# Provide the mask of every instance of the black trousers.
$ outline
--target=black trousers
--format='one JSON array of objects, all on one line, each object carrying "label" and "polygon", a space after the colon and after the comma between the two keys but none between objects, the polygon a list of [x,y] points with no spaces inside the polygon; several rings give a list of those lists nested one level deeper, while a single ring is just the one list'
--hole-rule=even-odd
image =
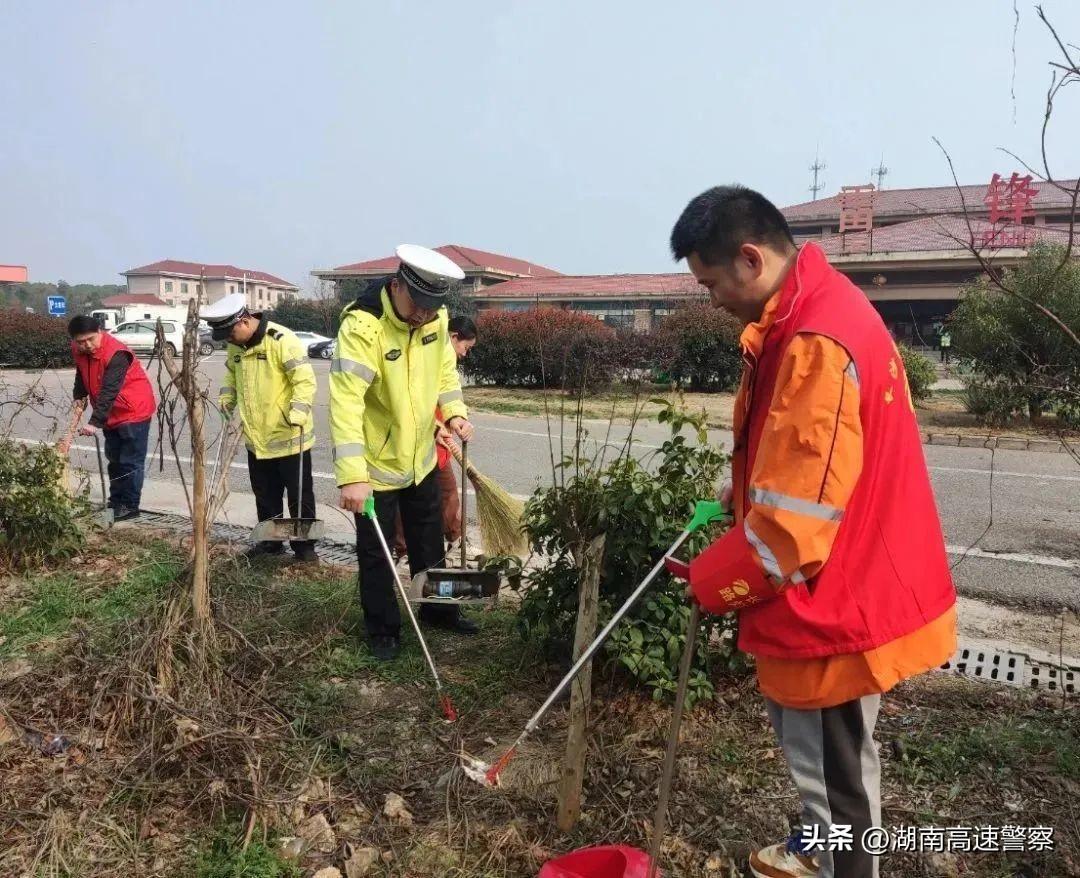
[{"label": "black trousers", "polygon": [[139,509],[144,479],[145,465],[151,420],[136,423],[123,424],[111,429],[103,429],[105,455],[107,462],[110,489],[109,506],[117,510],[125,508]]},{"label": "black trousers", "polygon": [[[374,492],[375,509],[379,527],[389,545],[394,539],[397,514],[400,510],[411,576],[442,565],[446,556],[443,539],[441,498],[436,469],[419,483],[400,490]],[[359,594],[366,627],[370,636],[400,636],[401,616],[394,576],[370,519],[358,513],[356,517]],[[453,622],[458,614],[457,606],[421,605],[421,619]]]},{"label": "black trousers", "polygon": [[[311,454],[309,450],[303,452],[303,486],[299,485],[299,467],[301,455],[297,454],[271,459],[258,459],[248,450],[248,468],[251,487],[255,496],[257,515],[260,522],[275,518],[283,517],[283,495],[287,494],[290,517],[315,518],[316,510],[311,469]],[[290,543],[294,550],[313,541],[295,541]],[[297,487],[301,487],[300,508],[298,513]]]}]

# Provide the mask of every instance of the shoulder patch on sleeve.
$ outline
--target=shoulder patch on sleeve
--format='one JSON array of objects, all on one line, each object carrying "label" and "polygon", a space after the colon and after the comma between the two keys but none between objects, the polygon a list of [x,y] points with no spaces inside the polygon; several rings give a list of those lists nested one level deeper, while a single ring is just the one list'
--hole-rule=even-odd
[{"label": "shoulder patch on sleeve", "polygon": [[281,332],[275,328],[271,327],[267,329],[267,333],[272,339],[279,340],[283,337]]}]

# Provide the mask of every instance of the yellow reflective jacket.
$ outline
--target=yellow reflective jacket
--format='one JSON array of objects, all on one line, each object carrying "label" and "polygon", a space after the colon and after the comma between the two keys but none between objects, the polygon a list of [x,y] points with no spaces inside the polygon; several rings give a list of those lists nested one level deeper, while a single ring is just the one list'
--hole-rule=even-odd
[{"label": "yellow reflective jacket", "polygon": [[330,424],[337,485],[370,482],[374,490],[395,490],[421,482],[436,466],[434,409],[440,405],[444,419],[467,416],[458,374],[456,356],[449,339],[447,311],[440,309],[433,321],[415,330],[399,319],[390,302],[388,288],[375,285],[343,311],[335,355],[330,371]]},{"label": "yellow reflective jacket", "polygon": [[260,316],[260,326],[247,346],[229,344],[226,350],[226,370],[223,385],[219,391],[219,405],[225,411],[231,411],[238,403],[247,447],[259,459],[271,459],[299,453],[301,429],[303,426],[303,450],[309,450],[314,443],[312,408],[316,391],[315,375],[303,345],[290,330],[268,321],[265,316]]}]

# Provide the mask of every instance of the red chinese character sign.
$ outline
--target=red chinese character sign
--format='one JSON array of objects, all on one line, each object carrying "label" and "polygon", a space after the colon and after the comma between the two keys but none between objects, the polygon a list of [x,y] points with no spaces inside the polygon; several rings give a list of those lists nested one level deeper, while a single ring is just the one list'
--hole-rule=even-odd
[{"label": "red chinese character sign", "polygon": [[991,228],[983,231],[981,237],[981,245],[992,248],[1025,247],[1030,243],[1029,227],[1023,224],[1024,219],[1036,215],[1031,203],[1039,191],[1033,184],[1033,179],[1030,174],[1022,177],[1014,171],[1008,181],[995,172],[984,196],[984,203],[988,206]]},{"label": "red chinese character sign", "polygon": [[[839,231],[841,232],[843,252],[851,252],[856,249],[872,251],[874,186],[870,185],[842,186],[840,196],[840,214]],[[868,233],[866,238],[856,237],[849,241],[847,235],[852,232],[857,233]]]}]

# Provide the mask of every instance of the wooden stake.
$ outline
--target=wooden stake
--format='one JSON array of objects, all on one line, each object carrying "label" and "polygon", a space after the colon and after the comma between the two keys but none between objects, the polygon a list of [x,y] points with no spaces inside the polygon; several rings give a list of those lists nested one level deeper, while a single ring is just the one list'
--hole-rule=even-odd
[{"label": "wooden stake", "polygon": [[[581,796],[585,764],[588,709],[591,698],[591,661],[581,672],[572,685],[568,734],[560,787],[557,826],[564,832],[568,831],[576,824],[581,812]],[[595,636],[598,611],[598,592],[606,536],[602,534],[593,539],[585,548],[580,565],[579,603],[573,657],[575,661],[582,655]]]}]

